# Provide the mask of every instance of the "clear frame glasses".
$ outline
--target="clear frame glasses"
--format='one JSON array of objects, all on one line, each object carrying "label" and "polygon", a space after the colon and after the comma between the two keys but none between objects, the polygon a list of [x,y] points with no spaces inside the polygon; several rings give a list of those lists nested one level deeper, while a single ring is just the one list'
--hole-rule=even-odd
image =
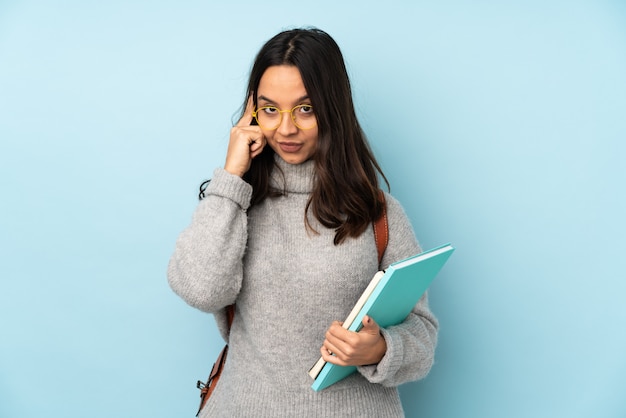
[{"label": "clear frame glasses", "polygon": [[296,106],[290,110],[281,110],[274,106],[264,106],[252,112],[252,115],[255,119],[260,127],[267,130],[274,130],[278,128],[282,121],[283,113],[290,113],[291,118],[296,127],[300,129],[306,130],[314,128],[317,122],[312,106],[303,104]]}]

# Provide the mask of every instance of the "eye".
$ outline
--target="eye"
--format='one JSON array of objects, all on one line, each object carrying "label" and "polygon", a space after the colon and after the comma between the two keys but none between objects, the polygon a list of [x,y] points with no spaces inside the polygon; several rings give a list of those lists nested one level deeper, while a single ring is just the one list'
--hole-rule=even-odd
[{"label": "eye", "polygon": [[265,106],[267,107],[262,107],[260,110],[264,111],[262,112],[268,115],[275,115],[279,113],[279,109],[275,107],[269,106]]},{"label": "eye", "polygon": [[313,112],[313,107],[310,105],[302,105],[298,106],[298,112],[304,114],[312,114]]}]

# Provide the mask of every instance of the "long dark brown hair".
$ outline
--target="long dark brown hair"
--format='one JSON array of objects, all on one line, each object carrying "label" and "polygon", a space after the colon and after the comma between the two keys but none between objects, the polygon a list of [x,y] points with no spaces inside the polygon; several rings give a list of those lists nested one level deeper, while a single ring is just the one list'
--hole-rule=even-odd
[{"label": "long dark brown hair", "polygon": [[[258,53],[251,71],[246,96],[242,109],[246,107],[247,98],[252,96],[256,108],[257,102],[256,94],[261,78],[268,67],[280,65],[291,65],[298,68],[317,118],[318,130],[317,147],[313,158],[315,163],[315,177],[313,189],[305,210],[305,224],[312,230],[308,216],[309,211],[323,226],[335,229],[335,244],[341,243],[348,237],[358,237],[375,220],[382,214],[383,206],[378,197],[379,184],[378,173],[389,189],[389,184],[374,156],[355,114],[349,78],[340,49],[334,40],[324,31],[314,28],[289,30],[279,33],[267,42]],[[269,182],[271,173],[274,168],[274,151],[267,145],[263,152],[252,161],[250,170],[242,177],[253,186],[251,205],[258,204],[266,198],[275,196],[282,192],[271,188]]]}]

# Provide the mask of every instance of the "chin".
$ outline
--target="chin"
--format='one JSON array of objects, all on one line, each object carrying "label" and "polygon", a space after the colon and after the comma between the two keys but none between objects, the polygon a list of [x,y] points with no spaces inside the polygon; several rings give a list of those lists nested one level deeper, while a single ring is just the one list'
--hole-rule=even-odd
[{"label": "chin", "polygon": [[305,162],[310,158],[306,157],[300,156],[287,155],[283,155],[279,154],[284,161],[290,164],[294,165],[301,164]]},{"label": "chin", "polygon": [[307,153],[301,152],[295,153],[291,153],[285,152],[279,148],[277,149],[272,147],[277,154],[286,162],[293,165],[301,164],[307,161],[313,157]]}]

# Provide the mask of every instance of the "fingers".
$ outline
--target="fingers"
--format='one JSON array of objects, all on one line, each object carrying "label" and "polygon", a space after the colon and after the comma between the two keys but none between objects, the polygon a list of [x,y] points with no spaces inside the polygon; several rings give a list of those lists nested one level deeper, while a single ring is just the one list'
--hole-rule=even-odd
[{"label": "fingers", "polygon": [[368,333],[369,334],[376,335],[380,333],[380,328],[378,325],[370,316],[366,315],[364,317],[362,321],[363,327],[360,332]]},{"label": "fingers", "polygon": [[349,344],[354,342],[356,335],[356,333],[349,331],[341,326],[340,322],[335,321],[331,325],[326,333],[326,339],[330,341],[335,345],[342,344]]},{"label": "fingers", "polygon": [[344,366],[349,364],[346,363],[347,357],[340,347],[334,344],[326,338],[323,345],[320,350],[323,359],[328,362],[335,364]]},{"label": "fingers", "polygon": [[236,125],[238,127],[242,127],[249,126],[252,122],[253,118],[252,113],[254,109],[254,104],[252,96],[252,94],[248,99],[244,112],[241,118]]},{"label": "fingers", "polygon": [[379,362],[386,352],[386,343],[380,332],[380,328],[371,317],[367,316],[362,320],[364,327],[358,332],[354,332],[344,329],[339,322],[333,322],[326,333],[324,341],[320,351],[325,361],[342,366],[349,365],[355,365],[374,364]]},{"label": "fingers", "polygon": [[347,365],[347,362],[354,353],[354,347],[356,344],[357,337],[356,333],[351,332],[343,328],[339,322],[334,322],[328,330],[326,334],[326,338],[321,349],[322,357],[323,355],[325,361],[340,365]]},{"label": "fingers", "polygon": [[355,348],[350,345],[340,343],[336,345],[331,342],[327,340],[324,343],[324,344],[320,350],[321,354],[325,361],[335,364],[343,366],[352,365],[358,365],[355,362],[355,355],[356,353]]},{"label": "fingers", "polygon": [[259,138],[253,139],[251,137],[249,146],[250,154],[251,158],[254,158],[262,152],[266,144],[266,140],[264,136],[262,134]]},{"label": "fingers", "polygon": [[259,155],[263,150],[266,144],[266,140],[264,137],[260,128],[256,126],[236,126],[231,129],[230,139],[224,169],[232,174],[242,177],[249,169],[251,164],[252,159]]},{"label": "fingers", "polygon": [[267,142],[259,126],[251,125],[253,119],[254,103],[252,94],[247,101],[245,109],[241,118],[231,130],[230,139],[224,169],[232,174],[242,177],[249,169],[251,164],[252,159],[261,154]]}]

